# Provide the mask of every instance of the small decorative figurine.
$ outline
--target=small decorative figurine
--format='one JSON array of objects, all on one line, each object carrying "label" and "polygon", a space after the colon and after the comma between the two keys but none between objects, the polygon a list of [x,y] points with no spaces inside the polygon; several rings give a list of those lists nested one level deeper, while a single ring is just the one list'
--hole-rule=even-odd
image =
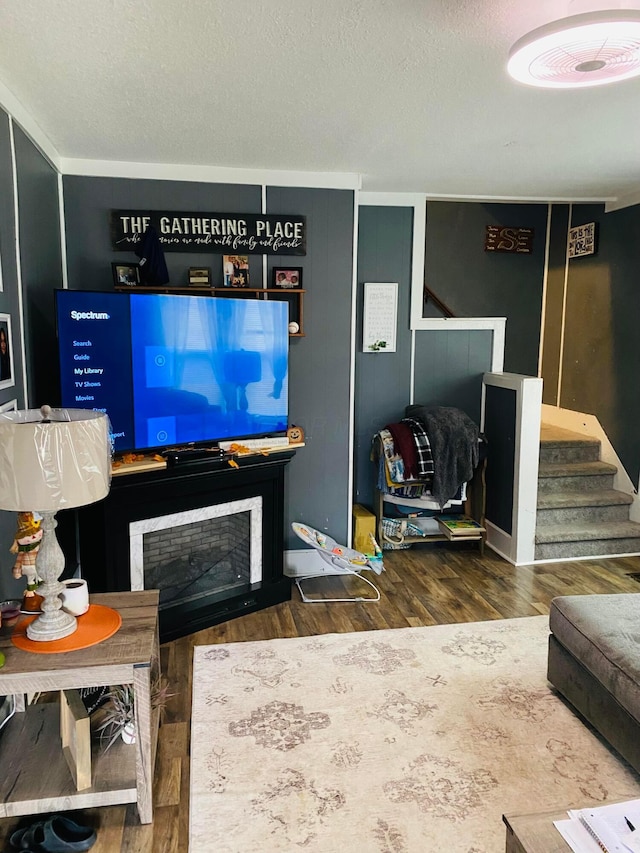
[{"label": "small decorative figurine", "polygon": [[16,561],[13,568],[13,576],[17,579],[23,576],[27,578],[27,587],[23,597],[22,609],[31,612],[39,612],[43,598],[36,593],[39,583],[36,570],[36,558],[43,534],[40,520],[36,520],[32,512],[20,512],[18,516],[18,525],[13,544],[10,549],[11,553],[17,554]]}]

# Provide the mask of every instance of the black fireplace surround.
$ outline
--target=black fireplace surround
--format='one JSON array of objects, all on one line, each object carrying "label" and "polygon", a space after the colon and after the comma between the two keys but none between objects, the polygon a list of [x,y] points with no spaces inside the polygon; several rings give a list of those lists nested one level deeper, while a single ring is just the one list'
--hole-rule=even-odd
[{"label": "black fireplace surround", "polygon": [[283,451],[268,457],[254,456],[238,459],[239,468],[232,468],[226,459],[208,459],[182,463],[156,470],[113,476],[110,494],[102,501],[80,509],[77,514],[79,555],[82,573],[92,593],[131,590],[130,545],[130,523],[206,507],[260,497],[262,508],[262,576],[260,581],[251,583],[247,572],[241,572],[231,589],[199,593],[191,599],[161,607],[159,619],[161,643],[207,628],[231,618],[288,600],[291,596],[291,581],[283,574],[284,518],[284,470],[295,452]]}]

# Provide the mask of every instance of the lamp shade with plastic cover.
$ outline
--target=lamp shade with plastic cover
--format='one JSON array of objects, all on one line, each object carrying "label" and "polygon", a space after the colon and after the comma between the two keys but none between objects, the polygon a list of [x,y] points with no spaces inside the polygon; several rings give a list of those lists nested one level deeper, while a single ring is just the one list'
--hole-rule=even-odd
[{"label": "lamp shade with plastic cover", "polygon": [[38,409],[0,413],[0,509],[18,511],[56,512],[60,510],[86,505],[104,498],[109,492],[111,476],[111,448],[109,419],[105,413],[79,409],[52,409],[45,407]]}]

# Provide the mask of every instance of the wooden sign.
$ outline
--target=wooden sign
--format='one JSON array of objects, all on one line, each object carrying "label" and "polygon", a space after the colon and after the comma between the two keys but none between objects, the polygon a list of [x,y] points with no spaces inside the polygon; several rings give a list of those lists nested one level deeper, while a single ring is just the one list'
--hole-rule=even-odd
[{"label": "wooden sign", "polygon": [[161,246],[165,252],[193,252],[286,255],[306,255],[306,217],[299,215],[233,214],[217,213],[114,210],[111,214],[111,230],[112,246],[114,250],[132,252],[149,226],[155,227]]},{"label": "wooden sign", "polygon": [[574,227],[569,229],[569,238],[568,257],[572,258],[596,254],[597,244],[597,238],[596,223],[592,222],[583,225]]},{"label": "wooden sign", "polygon": [[525,254],[531,254],[533,251],[534,228],[506,226],[486,225],[485,247],[485,251],[490,252]]}]

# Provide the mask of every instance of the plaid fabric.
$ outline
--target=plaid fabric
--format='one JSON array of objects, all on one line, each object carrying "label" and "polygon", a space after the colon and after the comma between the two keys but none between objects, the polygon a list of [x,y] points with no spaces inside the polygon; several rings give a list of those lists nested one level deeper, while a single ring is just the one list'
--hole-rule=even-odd
[{"label": "plaid fabric", "polygon": [[434,470],[434,466],[430,443],[426,432],[422,422],[414,418],[406,418],[401,421],[408,425],[412,431],[416,446],[418,470],[418,478],[423,479],[432,478]]}]

